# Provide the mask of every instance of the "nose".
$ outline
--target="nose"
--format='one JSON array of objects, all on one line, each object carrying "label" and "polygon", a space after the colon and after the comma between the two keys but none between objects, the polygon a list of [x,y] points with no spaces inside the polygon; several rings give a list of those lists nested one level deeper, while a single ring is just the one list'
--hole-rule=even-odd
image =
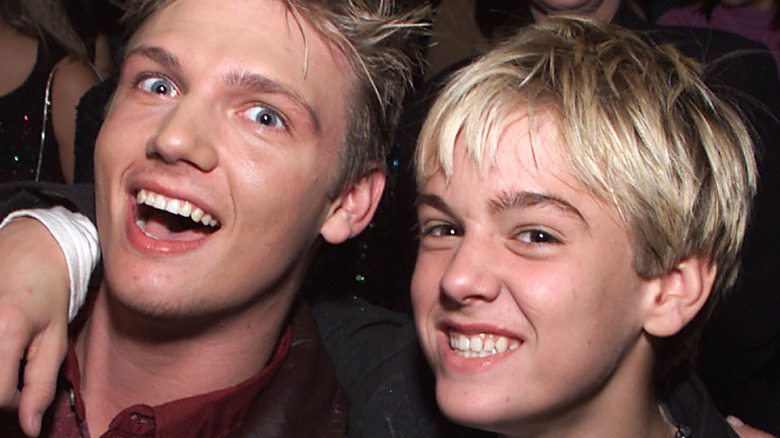
[{"label": "nose", "polygon": [[180,162],[185,162],[205,172],[211,171],[216,167],[218,160],[218,153],[215,147],[215,140],[218,136],[217,131],[217,116],[209,103],[194,96],[184,96],[170,109],[160,123],[154,135],[147,145],[147,156],[156,157],[169,164]]},{"label": "nose", "polygon": [[497,274],[493,259],[490,255],[495,254],[488,242],[480,241],[476,238],[465,236],[453,255],[440,282],[441,295],[447,300],[458,305],[466,305],[475,301],[492,301],[497,298],[501,288],[501,281]]}]

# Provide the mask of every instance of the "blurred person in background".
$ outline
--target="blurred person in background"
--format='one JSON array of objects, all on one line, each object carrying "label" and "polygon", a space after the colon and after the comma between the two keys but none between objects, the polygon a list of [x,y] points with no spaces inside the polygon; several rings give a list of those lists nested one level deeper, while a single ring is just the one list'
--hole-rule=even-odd
[{"label": "blurred person in background", "polygon": [[0,180],[5,181],[39,180],[44,181],[71,182],[73,177],[75,124],[77,104],[82,95],[101,79],[90,63],[86,47],[69,22],[61,0],[4,0],[0,5],[0,58],[7,61],[0,73]]}]

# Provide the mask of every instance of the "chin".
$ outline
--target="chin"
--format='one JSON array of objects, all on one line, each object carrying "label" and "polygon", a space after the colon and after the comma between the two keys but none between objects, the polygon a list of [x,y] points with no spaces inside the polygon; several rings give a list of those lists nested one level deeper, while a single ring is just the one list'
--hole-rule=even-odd
[{"label": "chin", "polygon": [[441,384],[440,380],[437,384],[437,402],[443,414],[455,423],[465,426],[482,430],[497,432],[504,430],[502,426],[505,422],[502,405],[501,398],[508,399],[499,394],[490,394],[486,391],[477,394],[473,390]]}]

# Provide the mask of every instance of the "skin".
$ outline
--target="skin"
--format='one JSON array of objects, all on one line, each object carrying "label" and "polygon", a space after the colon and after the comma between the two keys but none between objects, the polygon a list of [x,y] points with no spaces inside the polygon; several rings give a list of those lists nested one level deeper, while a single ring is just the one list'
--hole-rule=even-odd
[{"label": "skin", "polygon": [[[13,220],[0,233],[0,264],[18,275],[8,275],[4,284],[4,293],[0,293],[0,333],[4,340],[0,346],[0,407],[19,409],[20,422],[25,432],[31,436],[37,435],[43,412],[53,399],[59,369],[67,348],[68,273],[64,255],[52,236],[36,219]],[[28,361],[24,369],[24,386],[21,392],[17,387],[21,356]],[[40,275],[40,271],[30,268],[38,265],[44,259],[49,275]],[[36,252],[12,251],[7,248],[35,247]]]},{"label": "skin", "polygon": [[58,65],[58,69],[53,80],[51,95],[52,102],[51,113],[52,124],[59,148],[60,162],[65,182],[72,183],[74,178],[75,156],[75,130],[77,107],[82,96],[90,89],[99,83],[99,78],[95,72],[86,62],[69,57],[65,57]]},{"label": "skin", "polygon": [[531,0],[529,4],[534,20],[538,22],[545,20],[548,15],[558,13],[572,14],[590,17],[603,22],[610,22],[619,8],[622,0]]},{"label": "skin", "polygon": [[[436,375],[437,400],[445,415],[459,423],[512,436],[673,436],[659,412],[650,387],[653,352],[643,328],[653,314],[660,281],[641,279],[634,270],[632,237],[613,208],[589,195],[562,163],[553,118],[542,116],[531,147],[526,116],[520,116],[501,135],[495,165],[481,173],[464,152],[463,139],[457,141],[452,179],[448,181],[440,169],[421,188],[419,218],[421,241],[412,287],[413,305],[421,343]],[[482,334],[503,335],[520,346],[516,350],[481,358],[464,358],[449,347],[449,334],[454,331],[470,337]]]}]

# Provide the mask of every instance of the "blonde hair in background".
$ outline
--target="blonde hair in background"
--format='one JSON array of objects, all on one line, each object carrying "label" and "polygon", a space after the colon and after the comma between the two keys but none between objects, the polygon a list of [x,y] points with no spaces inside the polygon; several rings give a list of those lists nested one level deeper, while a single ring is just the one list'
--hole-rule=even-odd
[{"label": "blonde hair in background", "polygon": [[[712,296],[700,319],[705,320],[718,296],[734,283],[738,270],[738,256],[756,186],[756,166],[749,133],[738,111],[714,95],[702,82],[699,66],[670,46],[652,46],[633,32],[611,25],[602,25],[580,18],[560,18],[528,27],[454,75],[433,106],[422,129],[416,159],[419,185],[440,169],[450,178],[455,140],[460,134],[471,158],[483,173],[494,163],[498,139],[507,124],[526,112],[533,123],[533,112],[549,111],[557,121],[563,156],[575,177],[596,197],[615,206],[634,237],[636,254],[634,266],[640,276],[651,279],[669,270],[686,257],[697,255],[709,258],[718,268]],[[671,368],[692,362],[692,349],[697,341],[701,323],[695,323],[665,344],[665,361]],[[661,370],[659,380],[668,380],[670,370]]]}]

